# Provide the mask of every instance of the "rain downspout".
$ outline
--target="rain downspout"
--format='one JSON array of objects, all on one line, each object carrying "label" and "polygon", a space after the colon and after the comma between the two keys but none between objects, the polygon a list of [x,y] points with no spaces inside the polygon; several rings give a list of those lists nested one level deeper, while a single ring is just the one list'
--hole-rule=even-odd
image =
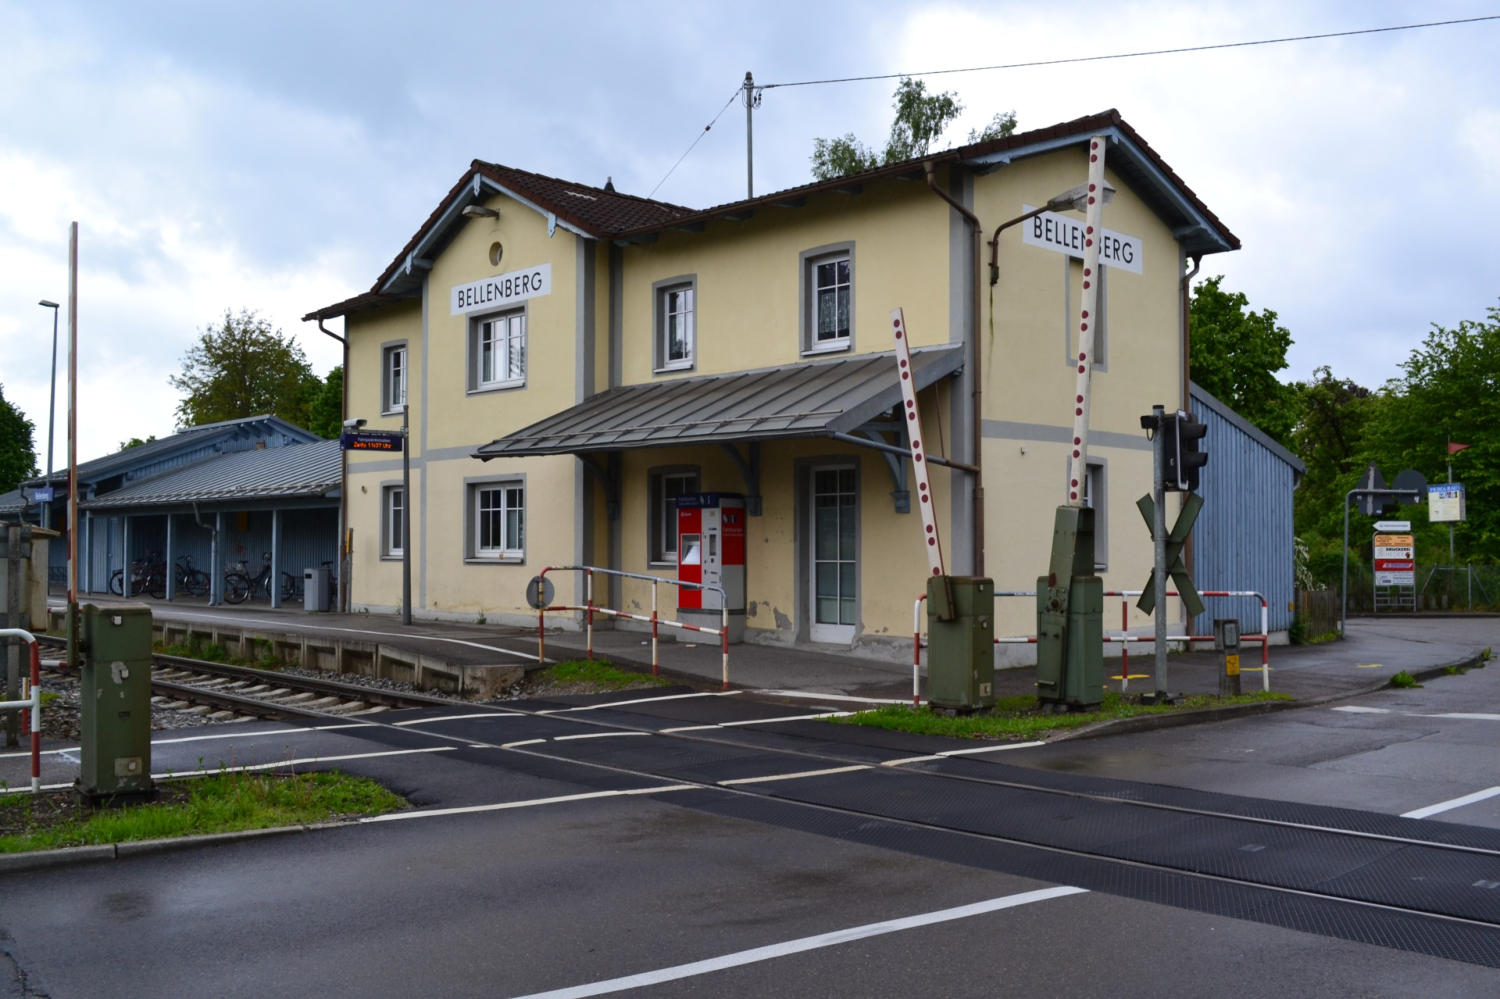
[{"label": "rain downspout", "polygon": [[[336,556],[339,572],[336,612],[343,613],[348,611],[349,596],[352,591],[350,578],[351,566],[346,548],[347,512],[348,493],[347,482],[347,452],[340,448],[340,494]],[[321,314],[317,318],[318,330],[342,344],[341,410],[340,419],[347,419],[348,407],[349,375],[348,365],[349,351],[347,339],[332,332],[324,326],[323,318]]]},{"label": "rain downspout", "polygon": [[984,494],[982,476],[982,423],[980,350],[979,345],[980,311],[981,223],[975,214],[939,187],[936,180],[934,163],[929,159],[922,164],[929,189],[947,203],[965,219],[971,234],[971,258],[972,262],[970,320],[967,335],[966,367],[970,373],[971,399],[971,463],[973,467],[973,507],[972,514],[974,549],[971,573],[978,578],[984,576]]}]

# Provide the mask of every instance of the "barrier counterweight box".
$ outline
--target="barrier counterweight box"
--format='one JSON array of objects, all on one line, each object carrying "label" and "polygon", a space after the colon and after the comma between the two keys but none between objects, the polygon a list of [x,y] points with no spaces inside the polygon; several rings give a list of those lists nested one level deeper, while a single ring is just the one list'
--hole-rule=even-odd
[{"label": "barrier counterweight box", "polygon": [[124,795],[135,797],[149,795],[153,789],[150,767],[152,617],[148,607],[141,605],[94,606],[90,604],[80,607],[80,637],[82,648],[80,723],[81,760],[78,792],[91,800]]},{"label": "barrier counterweight box", "polygon": [[933,706],[968,710],[991,707],[994,703],[994,590],[992,579],[977,577],[935,576],[928,578],[928,677],[929,701]]}]

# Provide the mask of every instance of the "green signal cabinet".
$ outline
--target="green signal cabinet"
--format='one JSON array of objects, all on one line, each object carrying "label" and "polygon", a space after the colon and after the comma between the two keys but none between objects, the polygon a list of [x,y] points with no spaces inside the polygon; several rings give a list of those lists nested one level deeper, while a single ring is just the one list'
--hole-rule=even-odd
[{"label": "green signal cabinet", "polygon": [[123,796],[130,798],[149,797],[153,791],[150,762],[152,619],[149,607],[138,605],[96,606],[88,603],[80,608],[80,640],[82,656],[80,721],[81,761],[77,790],[81,796],[95,801]]},{"label": "green signal cabinet", "polygon": [[966,710],[990,708],[994,703],[994,588],[992,579],[977,577],[933,576],[928,578],[927,597],[928,621],[928,676],[929,702],[935,707]]},{"label": "green signal cabinet", "polygon": [[1040,704],[1067,709],[1091,709],[1102,703],[1103,583],[1094,573],[1094,511],[1087,507],[1061,507],[1057,509],[1049,575],[1037,578],[1037,696]]}]

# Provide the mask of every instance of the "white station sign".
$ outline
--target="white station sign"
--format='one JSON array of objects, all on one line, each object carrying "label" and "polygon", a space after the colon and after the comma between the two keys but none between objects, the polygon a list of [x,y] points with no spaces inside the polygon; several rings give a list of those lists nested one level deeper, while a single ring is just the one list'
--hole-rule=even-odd
[{"label": "white station sign", "polygon": [[496,309],[531,298],[548,295],[551,291],[551,263],[544,263],[537,266],[490,277],[451,288],[451,314],[455,316]]},{"label": "white station sign", "polygon": [[[1058,213],[1043,212],[1024,223],[1022,238],[1025,245],[1041,247],[1082,260],[1084,256],[1086,234],[1084,222]],[[1101,264],[1138,274],[1142,274],[1143,252],[1140,238],[1101,227],[1099,246]],[[1033,208],[1028,205],[1022,209],[1028,212]]]}]

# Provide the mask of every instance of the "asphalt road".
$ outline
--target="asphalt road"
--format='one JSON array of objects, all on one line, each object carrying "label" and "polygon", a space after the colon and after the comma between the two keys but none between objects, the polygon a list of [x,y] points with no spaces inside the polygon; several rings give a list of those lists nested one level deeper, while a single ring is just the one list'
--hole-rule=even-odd
[{"label": "asphalt road", "polygon": [[[1098,864],[914,824],[913,817],[1026,809],[1023,794],[954,782],[951,767],[1065,779],[1094,774],[1141,783],[1117,786],[1132,798],[1164,785],[1395,815],[1448,805],[1418,821],[1500,830],[1500,795],[1451,805],[1500,784],[1500,668],[1326,706],[1215,725],[1010,750],[891,769],[879,763],[951,746],[765,720],[791,710],[702,695],[643,706],[529,716],[418,712],[378,728],[309,730],[263,723],[207,733],[168,733],[153,749],[156,773],[266,761],[292,768],[331,765],[380,777],[419,806],[406,818],[5,875],[0,887],[0,941],[18,976],[9,994],[78,997],[268,996],[871,996],[1474,996],[1500,993],[1500,970],[1403,945],[1370,911],[1282,919],[1275,904],[1180,891],[1175,881],[1103,874]],[[1500,866],[1490,880],[1473,858],[1453,858],[1476,887],[1493,880],[1500,915]],[[1077,832],[1070,807],[1045,805],[1059,841]],[[1164,821],[1145,829],[1142,841],[1174,832]],[[1352,874],[1368,864],[1358,858],[1336,862]],[[1375,930],[1352,932],[1345,923],[1364,918]],[[1489,940],[1500,930],[1459,927]]]}]

